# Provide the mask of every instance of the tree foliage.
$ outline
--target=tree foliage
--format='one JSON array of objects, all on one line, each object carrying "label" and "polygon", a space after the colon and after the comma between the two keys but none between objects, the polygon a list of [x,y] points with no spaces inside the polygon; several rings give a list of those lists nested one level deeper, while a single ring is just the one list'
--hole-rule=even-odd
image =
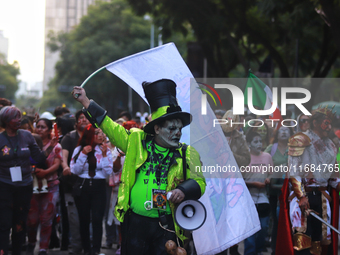
[{"label": "tree foliage", "polygon": [[15,94],[18,89],[18,87],[19,81],[17,77],[20,73],[20,69],[17,61],[16,61],[12,64],[7,63],[4,56],[0,53],[0,97],[6,98],[12,101],[14,101],[15,97]]},{"label": "tree foliage", "polygon": [[[50,49],[61,51],[60,60],[56,66],[56,75],[49,85],[50,89],[44,96],[43,100],[42,107],[45,108],[52,104],[58,104],[65,103],[69,105],[74,103],[74,101],[69,93],[75,85],[79,86],[89,75],[101,67],[109,63],[126,56],[148,49],[150,44],[150,21],[146,20],[141,17],[136,16],[126,2],[122,0],[115,0],[111,2],[98,2],[94,5],[89,7],[87,15],[83,17],[79,25],[68,34],[50,34]],[[118,111],[123,109],[127,109],[128,86],[123,82],[112,74],[106,71],[102,71],[96,75],[87,83],[86,88],[87,94],[107,109],[110,114],[116,116]],[[138,109],[139,105],[138,96],[133,94],[134,105],[134,109]],[[75,104],[76,108],[79,108],[79,104]],[[58,99],[55,94],[59,95]]]},{"label": "tree foliage", "polygon": [[[208,77],[226,77],[245,76],[250,68],[255,72],[268,56],[273,62],[275,77],[304,77],[321,78],[340,73],[335,67],[339,64],[337,61],[340,48],[340,36],[338,32],[340,25],[340,5],[338,0],[304,0],[300,1],[286,0],[273,1],[269,0],[230,0],[226,1],[220,0],[127,0],[140,17],[136,17],[127,3],[123,0],[114,0],[110,2],[100,2],[90,8],[87,16],[83,17],[81,24],[69,34],[53,35],[50,41],[51,49],[61,50],[61,61],[56,65],[57,74],[51,83],[51,91],[45,98],[52,97],[58,94],[63,96],[53,101],[68,104],[73,101],[68,93],[61,92],[61,88],[69,88],[82,83],[93,71],[115,60],[149,48],[150,22],[141,17],[146,14],[151,15],[155,25],[162,28],[163,41],[167,41],[181,33],[180,44],[176,43],[184,58],[186,35],[191,35],[199,43],[208,62]],[[91,97],[100,102],[107,110],[126,108],[127,86],[108,72],[102,72],[91,79],[86,88]],[[321,83],[313,81],[309,88],[312,95],[311,105]],[[47,105],[47,100],[43,103]]]},{"label": "tree foliage", "polygon": [[[336,51],[336,44],[331,40],[329,27],[325,26],[325,22],[315,10],[316,5],[309,1],[292,1],[280,0],[276,1],[264,0],[253,1],[249,0],[233,0],[229,1],[215,0],[184,1],[172,0],[128,0],[139,14],[150,12],[154,14],[159,25],[163,26],[165,37],[175,30],[186,32],[186,23],[190,23],[197,39],[202,47],[210,65],[210,75],[214,77],[227,76],[238,64],[242,64],[246,73],[252,62],[260,63],[266,55],[271,55],[280,71],[280,77],[293,77],[293,69],[291,68],[294,64],[296,44],[299,39],[300,72],[304,75],[314,75],[318,77],[322,76],[322,67]],[[316,64],[323,58],[319,66]],[[328,45],[327,50],[322,47]]]},{"label": "tree foliage", "polygon": [[[236,70],[240,70],[241,65],[243,69],[243,75],[245,77],[250,67],[255,72],[266,57],[270,56],[276,68],[279,72],[278,77],[326,77],[337,59],[340,46],[340,35],[339,31],[340,23],[340,6],[338,0],[304,0],[300,1],[286,0],[273,1],[269,0],[189,0],[185,1],[175,0],[128,0],[138,14],[152,13],[158,25],[163,26],[164,36],[170,35],[174,31],[187,32],[188,23],[193,30],[197,41],[201,46],[208,63],[208,77],[224,77],[233,76]],[[313,97],[321,83],[314,83],[310,87]]]}]

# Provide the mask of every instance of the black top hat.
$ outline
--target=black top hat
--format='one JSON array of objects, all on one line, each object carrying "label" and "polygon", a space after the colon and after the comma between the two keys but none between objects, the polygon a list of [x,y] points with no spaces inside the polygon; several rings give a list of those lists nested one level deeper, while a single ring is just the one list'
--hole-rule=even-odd
[{"label": "black top hat", "polygon": [[148,101],[151,109],[152,115],[152,120],[144,128],[144,132],[151,134],[155,134],[154,126],[166,120],[173,119],[179,119],[182,121],[183,127],[189,125],[192,117],[190,113],[183,112],[180,106],[178,105],[176,97],[176,85],[174,81],[167,79],[162,79],[151,83],[143,82],[143,87],[147,101]]}]

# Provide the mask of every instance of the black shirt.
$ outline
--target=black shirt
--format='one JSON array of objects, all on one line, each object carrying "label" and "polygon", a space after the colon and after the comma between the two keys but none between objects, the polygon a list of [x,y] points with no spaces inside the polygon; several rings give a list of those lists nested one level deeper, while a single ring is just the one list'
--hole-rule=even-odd
[{"label": "black shirt", "polygon": [[[74,130],[65,135],[62,140],[61,143],[62,149],[66,150],[69,152],[67,162],[68,166],[70,166],[70,163],[74,149],[77,147],[79,136],[78,131]],[[63,185],[65,193],[71,193],[72,191],[72,187],[75,181],[78,177],[78,176],[73,174],[69,176],[64,176],[62,177]]]}]

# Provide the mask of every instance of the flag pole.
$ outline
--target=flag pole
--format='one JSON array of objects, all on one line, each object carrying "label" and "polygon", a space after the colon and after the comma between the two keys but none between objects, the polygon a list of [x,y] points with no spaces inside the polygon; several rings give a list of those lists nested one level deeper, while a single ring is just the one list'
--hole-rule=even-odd
[{"label": "flag pole", "polygon": [[[84,80],[82,84],[81,83],[80,87],[84,87],[87,82],[94,76],[98,73],[106,68],[106,65],[100,68],[94,72]],[[77,98],[79,97],[79,94],[75,94],[74,97]]]},{"label": "flag pole", "polygon": [[100,68],[94,72],[82,83],[80,87],[84,87],[85,84],[95,75],[101,71],[106,68],[106,65]]}]

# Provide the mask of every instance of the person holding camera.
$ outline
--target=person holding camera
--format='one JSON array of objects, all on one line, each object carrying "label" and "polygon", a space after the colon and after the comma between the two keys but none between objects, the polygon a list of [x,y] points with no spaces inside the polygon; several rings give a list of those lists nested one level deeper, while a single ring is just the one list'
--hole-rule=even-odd
[{"label": "person holding camera", "polygon": [[[103,233],[102,224],[105,211],[106,201],[106,179],[112,172],[113,162],[111,152],[106,143],[102,130],[89,124],[84,128],[83,133],[73,153],[70,167],[72,172],[80,177],[77,181],[79,185],[77,188],[80,193],[75,194],[75,202],[78,210],[80,229],[81,240],[84,251],[84,254],[99,254],[101,246]],[[91,246],[90,231],[90,223],[92,223],[92,244]]]}]

